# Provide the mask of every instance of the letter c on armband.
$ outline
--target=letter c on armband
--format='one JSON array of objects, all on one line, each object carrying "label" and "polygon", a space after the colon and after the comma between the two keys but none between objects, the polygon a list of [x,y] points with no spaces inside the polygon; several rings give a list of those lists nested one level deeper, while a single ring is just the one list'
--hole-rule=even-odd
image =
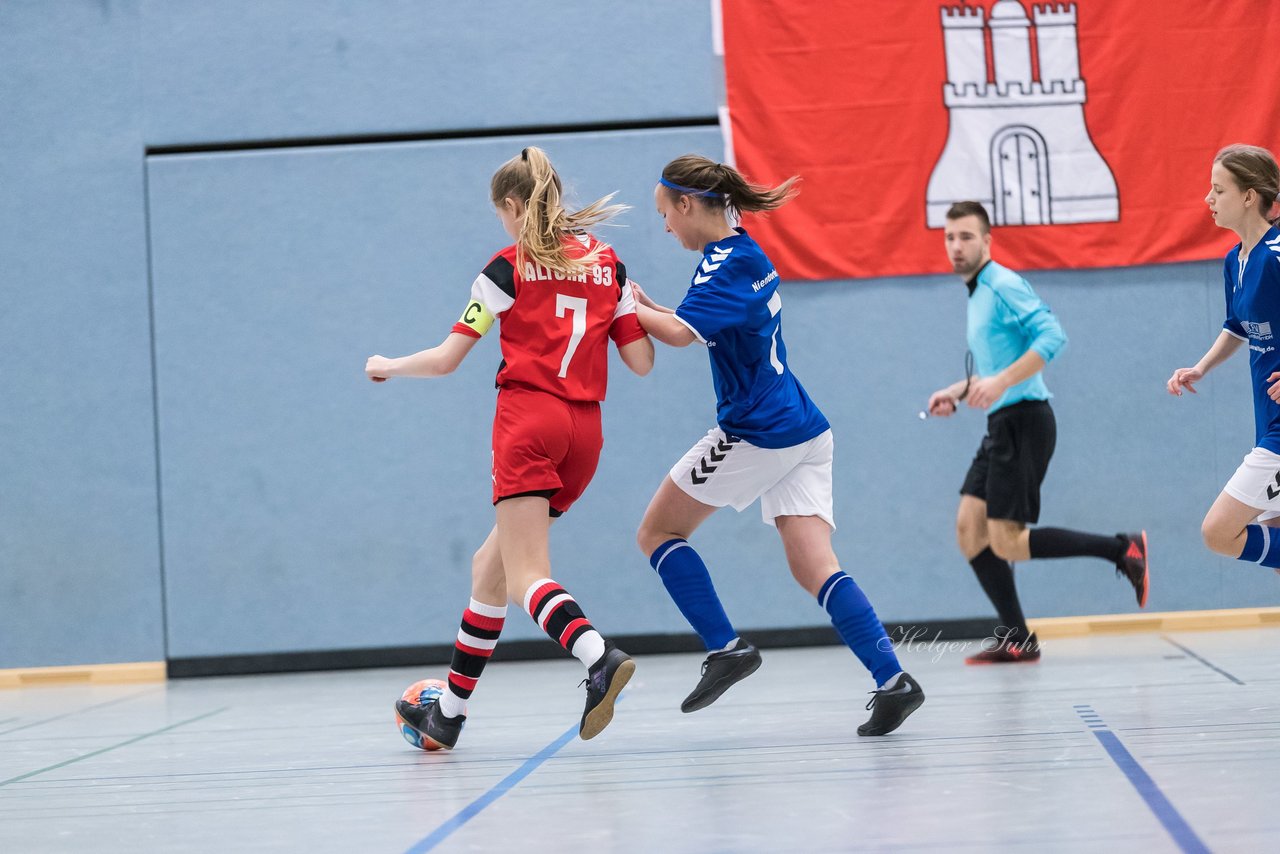
[{"label": "letter c on armband", "polygon": [[493,325],[495,318],[482,303],[473,299],[467,306],[462,315],[459,322],[471,329],[481,336],[485,335]]}]

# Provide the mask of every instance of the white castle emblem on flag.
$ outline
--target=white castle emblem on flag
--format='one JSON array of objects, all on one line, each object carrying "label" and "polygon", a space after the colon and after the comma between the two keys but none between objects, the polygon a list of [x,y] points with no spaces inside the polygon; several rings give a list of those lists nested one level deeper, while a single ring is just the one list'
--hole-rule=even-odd
[{"label": "white castle emblem on flag", "polygon": [[[1000,0],[992,7],[989,25],[980,7],[942,7],[941,16],[948,79],[943,88],[943,100],[949,112],[950,126],[947,142],[930,178],[926,198],[927,226],[942,228],[947,208],[957,200],[981,201],[996,225],[1030,225],[1117,221],[1120,215],[1117,188],[1112,172],[1092,142],[1084,120],[1085,83],[1080,76],[1075,3],[1032,5],[1039,79],[1032,79],[1031,23],[1020,0]],[[995,82],[989,84],[985,40],[989,30]]]}]

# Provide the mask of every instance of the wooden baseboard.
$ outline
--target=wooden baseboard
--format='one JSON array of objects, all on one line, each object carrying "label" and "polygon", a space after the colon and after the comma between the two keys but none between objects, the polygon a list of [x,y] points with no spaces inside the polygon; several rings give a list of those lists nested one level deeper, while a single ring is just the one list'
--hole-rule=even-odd
[{"label": "wooden baseboard", "polygon": [[0,670],[0,689],[81,683],[100,684],[163,681],[168,677],[165,662],[138,662],[136,663],[24,668]]},{"label": "wooden baseboard", "polygon": [[1028,626],[1042,638],[1057,638],[1079,636],[1095,633],[1108,634],[1173,631],[1216,630],[1239,628],[1280,627],[1280,607],[1251,608],[1165,612],[1028,619]]}]

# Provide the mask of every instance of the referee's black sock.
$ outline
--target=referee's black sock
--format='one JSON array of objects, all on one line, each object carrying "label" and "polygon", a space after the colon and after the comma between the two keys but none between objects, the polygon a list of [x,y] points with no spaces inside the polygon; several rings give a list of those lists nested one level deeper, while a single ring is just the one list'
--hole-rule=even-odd
[{"label": "referee's black sock", "polygon": [[988,547],[969,561],[984,591],[994,606],[1002,625],[1009,631],[1008,642],[1020,643],[1028,637],[1029,633],[1017,594],[1012,566]]},{"label": "referee's black sock", "polygon": [[1029,550],[1031,559],[1091,556],[1107,560],[1118,565],[1126,550],[1128,543],[1122,536],[1106,536],[1058,528],[1034,528],[1029,531]]}]

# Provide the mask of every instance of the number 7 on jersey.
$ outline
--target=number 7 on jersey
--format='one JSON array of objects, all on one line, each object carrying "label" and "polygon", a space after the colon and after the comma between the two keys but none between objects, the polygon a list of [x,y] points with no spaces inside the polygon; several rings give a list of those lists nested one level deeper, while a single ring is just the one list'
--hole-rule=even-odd
[{"label": "number 7 on jersey", "polygon": [[566,378],[570,362],[586,331],[587,299],[556,293],[556,316],[563,319],[566,315],[566,311],[571,312],[571,333],[567,348],[563,358],[558,377]]}]

